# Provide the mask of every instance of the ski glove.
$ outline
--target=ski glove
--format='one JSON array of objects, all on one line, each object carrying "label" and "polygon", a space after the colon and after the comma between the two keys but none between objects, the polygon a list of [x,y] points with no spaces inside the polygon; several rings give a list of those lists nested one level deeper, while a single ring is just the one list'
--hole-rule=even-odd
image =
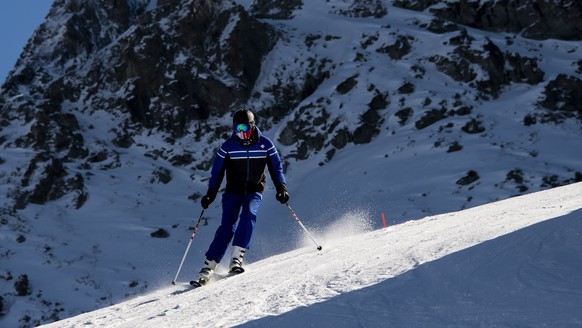
[{"label": "ski glove", "polygon": [[213,202],[216,197],[217,193],[217,190],[209,188],[205,196],[202,197],[201,201],[201,205],[203,209],[207,209],[212,202]]},{"label": "ski glove", "polygon": [[289,195],[287,191],[286,186],[283,184],[278,184],[276,187],[277,191],[276,196],[276,200],[280,202],[281,204],[285,204],[287,203],[289,199]]}]

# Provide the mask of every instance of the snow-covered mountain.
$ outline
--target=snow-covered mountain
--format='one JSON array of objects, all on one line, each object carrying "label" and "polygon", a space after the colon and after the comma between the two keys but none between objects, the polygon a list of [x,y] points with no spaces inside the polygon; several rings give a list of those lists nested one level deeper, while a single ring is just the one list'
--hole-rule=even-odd
[{"label": "snow-covered mountain", "polygon": [[582,323],[582,238],[582,182],[489,204],[458,212],[437,215],[370,232],[348,233],[340,231],[350,227],[350,221],[339,222],[320,236],[325,248],[318,253],[314,244],[306,241],[305,247],[255,262],[241,275],[218,280],[193,291],[187,285],[168,286],[112,306],[55,323],[45,327],[234,327],[485,327],[579,327]]},{"label": "snow-covered mountain", "polygon": [[[198,199],[205,192],[209,166],[221,139],[230,134],[230,114],[242,105],[256,111],[260,127],[278,146],[284,159],[293,209],[317,236],[337,227],[344,236],[381,227],[379,216],[384,211],[389,225],[468,208],[518,195],[582,181],[581,120],[582,74],[580,20],[568,18],[581,12],[579,2],[539,1],[532,6],[517,6],[517,1],[258,1],[128,0],[56,0],[46,21],[35,32],[0,92],[0,314],[1,325],[28,327],[64,318],[109,305],[163,287],[173,278],[200,209]],[[302,234],[286,208],[275,202],[273,188],[268,186],[248,260],[251,264],[302,246]],[[182,274],[185,281],[198,270],[221,213],[216,203],[206,212],[204,223],[195,240]],[[355,220],[353,227],[337,223]]]}]

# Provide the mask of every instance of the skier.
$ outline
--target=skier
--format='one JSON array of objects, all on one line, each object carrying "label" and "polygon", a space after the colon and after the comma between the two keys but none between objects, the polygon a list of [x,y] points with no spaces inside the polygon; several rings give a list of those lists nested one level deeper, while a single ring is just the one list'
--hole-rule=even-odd
[{"label": "skier", "polygon": [[205,209],[213,202],[219,190],[224,176],[226,175],[226,188],[222,196],[222,217],[220,226],[216,230],[214,238],[205,254],[206,258],[196,280],[191,283],[198,286],[206,284],[214,272],[217,265],[222,259],[231,241],[233,246],[229,272],[234,273],[243,273],[242,262],[249,245],[266,182],[265,168],[267,167],[276,189],[276,200],[285,205],[289,199],[280,157],[272,141],[263,135],[255,124],[254,114],[249,109],[240,109],[233,115],[233,124],[234,132],[231,137],[224,142],[215,156],[207,191],[206,195],[201,198],[201,206]]}]

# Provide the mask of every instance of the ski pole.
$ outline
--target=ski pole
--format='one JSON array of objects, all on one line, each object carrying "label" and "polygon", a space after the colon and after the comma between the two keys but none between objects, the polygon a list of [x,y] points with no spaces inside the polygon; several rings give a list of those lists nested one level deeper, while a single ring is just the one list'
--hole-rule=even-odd
[{"label": "ski pole", "polygon": [[313,237],[306,228],[292,209],[288,203],[285,203],[288,208],[295,219],[298,223],[303,229],[311,239],[316,245],[317,246],[317,250],[322,250],[322,246],[321,246],[317,243]]},{"label": "ski pole", "polygon": [[182,267],[192,243],[198,229],[200,223],[203,217],[204,213],[205,210],[203,209],[197,222],[197,223],[194,228],[193,232],[191,236],[185,252],[183,256],[174,280],[172,281],[172,285],[175,285],[177,279]]}]

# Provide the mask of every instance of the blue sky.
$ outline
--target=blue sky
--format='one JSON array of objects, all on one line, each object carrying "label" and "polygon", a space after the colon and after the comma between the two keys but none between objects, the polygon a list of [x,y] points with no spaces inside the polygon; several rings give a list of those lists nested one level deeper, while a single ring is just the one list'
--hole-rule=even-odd
[{"label": "blue sky", "polygon": [[2,51],[0,51],[0,83],[4,82],[8,74],[15,64],[25,45],[37,27],[41,24],[48,13],[54,0],[13,0],[9,1],[3,1],[0,5],[0,44],[2,44]]}]

